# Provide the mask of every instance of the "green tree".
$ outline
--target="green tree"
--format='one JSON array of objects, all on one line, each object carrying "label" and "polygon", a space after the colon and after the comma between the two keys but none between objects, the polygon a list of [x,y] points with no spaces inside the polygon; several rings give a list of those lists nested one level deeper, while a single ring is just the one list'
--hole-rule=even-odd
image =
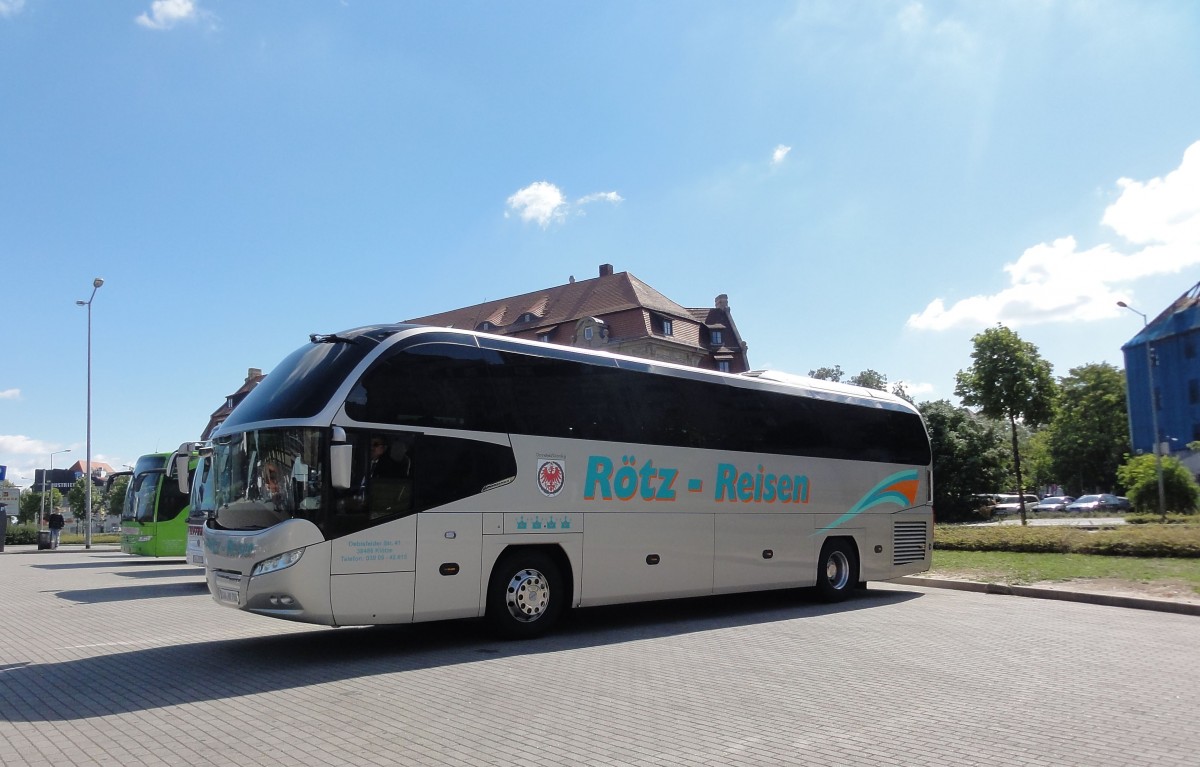
[{"label": "green tree", "polygon": [[[1117,475],[1135,509],[1142,512],[1158,512],[1158,485],[1155,455],[1146,454],[1133,457],[1117,469]],[[1189,514],[1195,512],[1200,502],[1200,487],[1191,473],[1179,460],[1169,456],[1162,456],[1162,470],[1165,505],[1164,511]]]},{"label": "green tree", "polygon": [[1053,428],[1047,427],[1031,433],[1022,444],[1022,454],[1026,456],[1024,465],[1028,472],[1029,485],[1039,488],[1058,483],[1054,470],[1050,445],[1054,432]]},{"label": "green tree", "polygon": [[864,387],[883,391],[887,391],[887,376],[872,369],[868,369],[861,372],[848,380],[848,383]]},{"label": "green tree", "polygon": [[975,414],[966,408],[954,406],[946,400],[922,403],[919,407],[929,431],[933,456],[934,509],[940,522],[967,519],[979,510],[975,495],[995,492],[1007,473],[1008,458],[1002,433],[997,422]]},{"label": "green tree", "polygon": [[[1041,358],[1036,346],[1022,339],[1011,329],[998,325],[973,337],[972,367],[957,373],[955,392],[967,406],[976,407],[986,416],[1007,421],[1011,428],[1013,461],[1017,493],[1024,492],[1018,441],[1018,420],[1031,428],[1046,423],[1051,417],[1055,393],[1051,364]],[[1021,509],[1022,525],[1027,524],[1027,516],[1023,503]]]},{"label": "green tree", "polygon": [[102,506],[106,511],[108,515],[116,516],[120,516],[123,509],[127,487],[129,483],[130,476],[126,475],[117,478],[107,490]]},{"label": "green tree", "polygon": [[86,488],[85,479],[82,475],[77,480],[73,487],[67,492],[67,503],[74,517],[78,520],[83,520],[86,515]]},{"label": "green tree", "polygon": [[843,374],[843,370],[838,364],[831,368],[827,367],[822,367],[815,370],[810,370],[808,374],[810,378],[840,382]]},{"label": "green tree", "polygon": [[[20,524],[39,524],[40,515],[43,510],[43,500],[42,493],[30,491],[22,494],[18,516]],[[51,509],[61,504],[62,495],[57,489],[51,488],[45,499],[44,511],[48,514]]]},{"label": "green tree", "polygon": [[1117,472],[1129,447],[1125,378],[1123,372],[1107,362],[1074,367],[1067,376],[1060,379],[1058,399],[1054,417],[1050,448],[1054,474],[1073,496],[1090,492],[1110,492],[1117,486]]},{"label": "green tree", "polygon": [[[867,369],[846,380],[850,384],[887,392],[887,376],[872,369]],[[839,364],[832,367],[823,367],[809,371],[808,377],[841,383],[844,372]],[[898,382],[891,389],[892,393],[912,403],[913,399],[908,394],[903,384]]]}]

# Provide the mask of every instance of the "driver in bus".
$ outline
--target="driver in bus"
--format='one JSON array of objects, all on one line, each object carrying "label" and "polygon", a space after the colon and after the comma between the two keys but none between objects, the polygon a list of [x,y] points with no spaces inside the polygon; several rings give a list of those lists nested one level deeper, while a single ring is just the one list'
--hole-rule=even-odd
[{"label": "driver in bus", "polygon": [[260,465],[260,500],[265,503],[271,505],[274,511],[283,512],[283,472],[279,463],[272,459],[266,459]]},{"label": "driver in bus", "polygon": [[383,435],[373,435],[371,439],[371,459],[367,474],[367,502],[369,515],[374,518],[407,511],[411,506],[411,482],[410,478],[411,460],[407,454],[408,445],[399,439],[393,444]]}]

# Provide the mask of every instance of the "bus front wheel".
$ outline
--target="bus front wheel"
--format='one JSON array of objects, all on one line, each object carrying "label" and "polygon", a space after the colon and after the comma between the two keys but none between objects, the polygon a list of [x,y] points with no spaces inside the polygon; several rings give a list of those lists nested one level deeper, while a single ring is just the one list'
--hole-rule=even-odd
[{"label": "bus front wheel", "polygon": [[531,638],[543,634],[551,628],[561,612],[563,603],[566,598],[564,582],[559,568],[552,558],[542,552],[526,550],[508,553],[501,557],[494,568],[490,579],[486,615],[487,619],[498,633],[509,638]]},{"label": "bus front wheel", "polygon": [[837,602],[846,599],[858,582],[858,565],[857,556],[853,546],[847,541],[839,539],[832,539],[825,542],[819,559],[816,586],[818,597],[825,602]]}]

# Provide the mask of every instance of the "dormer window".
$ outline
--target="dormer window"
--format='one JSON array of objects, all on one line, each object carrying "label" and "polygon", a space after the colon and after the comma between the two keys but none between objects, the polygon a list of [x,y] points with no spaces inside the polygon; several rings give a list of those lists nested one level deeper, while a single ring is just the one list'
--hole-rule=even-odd
[{"label": "dormer window", "polygon": [[495,326],[489,321],[484,321],[478,325],[477,330],[485,332],[492,330]]},{"label": "dormer window", "polygon": [[665,336],[673,336],[673,321],[664,317],[662,320],[662,334]]},{"label": "dormer window", "polygon": [[721,330],[711,330],[711,340],[712,344],[717,345],[721,345],[723,342],[723,334]]},{"label": "dormer window", "polygon": [[589,326],[584,329],[584,339],[588,341],[592,340],[594,335],[594,331],[593,327]]},{"label": "dormer window", "polygon": [[537,337],[537,341],[544,343],[550,343],[550,333],[540,333]]},{"label": "dormer window", "polygon": [[533,313],[526,312],[521,315],[518,319],[518,323],[526,323],[534,321],[535,317]]}]

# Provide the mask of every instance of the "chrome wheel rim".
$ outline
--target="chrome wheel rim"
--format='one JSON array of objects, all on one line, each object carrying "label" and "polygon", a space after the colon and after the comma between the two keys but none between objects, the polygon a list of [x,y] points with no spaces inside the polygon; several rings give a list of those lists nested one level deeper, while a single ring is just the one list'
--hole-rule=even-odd
[{"label": "chrome wheel rim", "polygon": [[550,595],[549,583],[543,573],[531,568],[525,568],[514,574],[506,589],[506,606],[511,616],[518,621],[527,623],[535,621],[543,615],[549,605]]},{"label": "chrome wheel rim", "polygon": [[825,566],[825,575],[828,585],[835,590],[842,590],[848,585],[850,574],[850,566],[849,559],[843,551],[832,551],[827,558]]}]

